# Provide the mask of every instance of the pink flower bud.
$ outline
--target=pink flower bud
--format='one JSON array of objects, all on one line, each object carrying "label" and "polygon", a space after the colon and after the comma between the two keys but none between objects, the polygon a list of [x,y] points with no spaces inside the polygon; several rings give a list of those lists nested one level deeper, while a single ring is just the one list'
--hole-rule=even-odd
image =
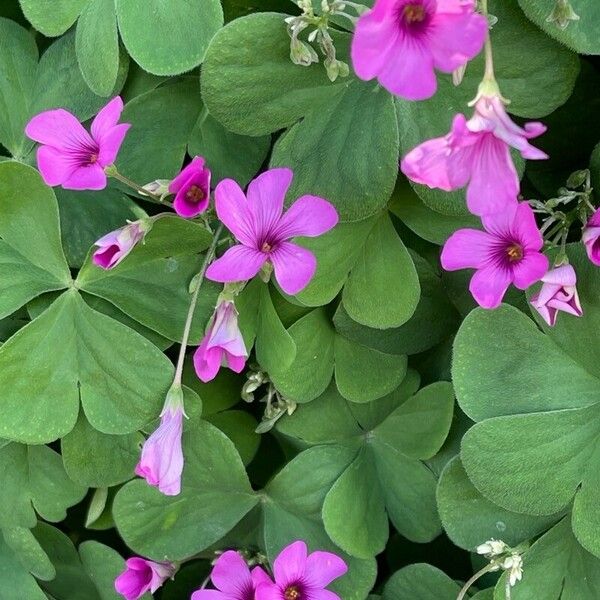
[{"label": "pink flower bud", "polygon": [[542,286],[539,292],[532,297],[530,302],[546,322],[550,326],[555,326],[559,310],[578,317],[582,316],[582,311],[576,287],[576,275],[575,271],[571,265],[567,264],[550,270],[542,279]]},{"label": "pink flower bud", "polygon": [[583,231],[582,240],[584,244],[589,258],[592,263],[600,267],[600,207],[594,213],[587,223]]},{"label": "pink flower bud", "polygon": [[147,592],[154,593],[157,589],[161,587],[165,580],[173,576],[176,571],[176,566],[169,562],[163,562],[159,563],[138,557],[132,557],[126,561],[126,570],[118,576],[115,581],[115,590],[127,600],[136,600],[141,597]]},{"label": "pink flower bud", "polygon": [[121,228],[107,234],[94,243],[99,248],[94,253],[92,259],[95,264],[104,269],[111,269],[118,265],[133,249],[145,236],[151,227],[151,221],[147,220],[141,220],[130,223]]},{"label": "pink flower bud", "polygon": [[171,182],[169,186],[169,192],[176,194],[173,206],[177,214],[185,218],[192,218],[205,211],[209,207],[210,193],[211,172],[205,165],[205,159],[197,155]]}]

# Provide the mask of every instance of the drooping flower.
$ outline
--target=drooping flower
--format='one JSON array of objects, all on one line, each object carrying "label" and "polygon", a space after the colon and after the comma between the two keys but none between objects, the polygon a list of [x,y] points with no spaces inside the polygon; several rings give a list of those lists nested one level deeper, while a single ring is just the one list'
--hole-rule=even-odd
[{"label": "drooping flower", "polygon": [[215,189],[215,204],[218,217],[232,232],[240,243],[227,250],[224,255],[210,265],[206,273],[207,278],[220,282],[246,281],[257,275],[265,263],[269,262],[273,265],[275,278],[284,292],[291,295],[298,293],[309,283],[316,269],[316,259],[313,253],[287,240],[297,236],[315,237],[327,232],[338,223],[338,215],[332,204],[319,197],[307,195],[301,197],[282,215],[284,198],[294,175],[288,168],[274,168],[260,175],[249,184],[246,196],[236,182],[230,179],[222,180]]},{"label": "drooping flower", "polygon": [[582,238],[589,260],[595,265],[600,266],[600,208],[598,208],[588,221],[583,231]]},{"label": "drooping flower", "polygon": [[559,310],[578,317],[583,314],[576,287],[577,279],[575,270],[571,265],[567,264],[549,270],[541,280],[543,284],[539,292],[532,296],[530,302],[549,326],[555,326]]},{"label": "drooping flower", "polygon": [[548,259],[540,251],[543,245],[543,239],[537,227],[532,209],[527,203],[514,203],[501,212],[484,216],[482,220],[485,231],[470,229],[461,229],[452,234],[444,246],[441,256],[441,263],[444,269],[450,271],[474,267],[476,271],[471,280],[469,288],[476,301],[484,308],[495,308],[500,304],[507,289],[512,282],[518,289],[525,289],[543,277],[548,269]]},{"label": "drooping flower", "polygon": [[119,97],[115,97],[100,111],[92,122],[90,135],[73,114],[63,109],[48,110],[33,117],[25,128],[26,135],[41,144],[37,151],[37,160],[39,171],[48,186],[61,186],[66,189],[81,190],[100,190],[107,186],[107,177],[103,168],[113,164],[130,125],[126,123],[118,124],[123,108],[123,100]]},{"label": "drooping flower", "polygon": [[505,558],[501,565],[503,569],[507,571],[510,586],[514,587],[518,581],[522,580],[523,572],[523,559],[518,553],[514,553],[509,556]]},{"label": "drooping flower", "polygon": [[185,218],[192,218],[203,212],[208,208],[210,197],[210,191],[211,171],[205,165],[205,159],[197,155],[171,182],[169,186],[169,192],[176,194],[173,204],[174,209],[179,215]]},{"label": "drooping flower", "polygon": [[275,560],[273,566],[275,582],[267,581],[258,584],[256,591],[256,600],[341,600],[338,595],[325,589],[330,583],[347,572],[347,565],[342,559],[333,553],[318,551],[308,554],[307,547],[303,541],[296,541],[284,549]]},{"label": "drooping flower", "polygon": [[173,576],[176,571],[176,566],[169,562],[155,562],[139,557],[132,557],[126,561],[126,569],[115,579],[115,590],[127,600],[136,600],[141,597],[147,592],[154,593],[157,589],[161,587],[165,580]]},{"label": "drooping flower", "polygon": [[181,386],[173,386],[169,392],[162,412],[160,425],[150,436],[143,445],[140,460],[135,469],[135,473],[146,480],[148,484],[158,488],[165,495],[174,496],[179,494],[181,489],[181,478],[184,462],[182,447],[182,439],[184,408],[183,403],[183,394]]},{"label": "drooping flower", "polygon": [[472,118],[467,121],[463,114],[455,115],[450,133],[443,137],[431,139],[421,144],[408,153],[401,162],[401,171],[414,182],[448,191],[467,186],[467,205],[472,214],[483,215],[500,211],[516,200],[519,190],[519,179],[510,154],[511,146],[519,151],[524,158],[536,160],[549,158],[545,153],[531,145],[528,140],[543,134],[547,128],[540,122],[529,122],[522,128],[516,125],[506,113],[503,102],[499,95],[482,96],[477,100]]},{"label": "drooping flower", "polygon": [[352,59],[355,71],[359,78],[366,80],[377,78],[378,82],[391,93],[409,100],[421,100],[433,96],[437,88],[437,83],[434,68],[449,74],[466,63],[480,52],[484,43],[488,27],[486,18],[474,12],[475,0],[377,0],[372,10],[361,16],[356,25],[351,50]]},{"label": "drooping flower", "polygon": [[152,223],[150,219],[141,219],[109,233],[96,241],[94,245],[98,247],[92,257],[94,264],[106,270],[113,268],[123,261],[138,243],[143,240],[145,236],[151,228]]},{"label": "drooping flower", "polygon": [[204,382],[212,380],[217,374],[221,366],[226,366],[237,373],[241,372],[244,368],[248,353],[238,325],[238,314],[233,301],[225,300],[219,303],[210,321],[206,334],[194,355],[193,359],[196,372],[199,378]]},{"label": "drooping flower", "polygon": [[227,551],[220,556],[215,564],[210,577],[213,584],[218,590],[209,590],[203,589],[195,591],[191,596],[191,600],[255,600],[255,589],[258,584],[271,581],[262,568],[256,567],[251,571],[242,556],[237,551]]}]

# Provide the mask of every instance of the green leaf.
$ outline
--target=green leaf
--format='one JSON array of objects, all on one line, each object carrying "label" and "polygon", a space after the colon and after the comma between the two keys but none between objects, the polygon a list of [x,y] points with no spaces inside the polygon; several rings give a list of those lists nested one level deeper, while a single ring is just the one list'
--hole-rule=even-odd
[{"label": "green leaf", "polygon": [[[223,24],[223,14],[220,2],[216,0],[204,0],[200,3],[192,3],[185,0],[149,0],[143,4],[122,0],[116,0],[115,4],[121,36],[129,53],[142,68],[156,75],[174,75],[188,71],[202,62],[210,40]],[[151,21],[147,15],[152,15]]]},{"label": "green leaf", "polygon": [[433,600],[455,600],[460,590],[459,586],[444,573],[435,567],[428,564],[418,563],[403,568],[392,576],[385,587],[382,600]]},{"label": "green leaf", "polygon": [[46,581],[53,579],[56,575],[56,571],[51,561],[41,547],[29,528],[19,527],[2,528],[2,534],[6,545],[12,549],[21,565],[28,571],[37,578]]},{"label": "green leaf", "polygon": [[244,465],[248,465],[254,457],[260,444],[261,436],[255,432],[258,423],[253,416],[241,410],[228,410],[216,414],[205,416],[206,420],[215,426],[229,437],[234,444],[241,458]]},{"label": "green leaf", "polygon": [[76,35],[76,50],[79,66],[84,79],[90,88],[97,94],[103,96],[109,96],[114,88],[116,83],[119,70],[119,42],[114,4],[114,0],[85,0],[86,2],[77,24]]},{"label": "green leaf", "polygon": [[36,581],[23,566],[20,561],[14,550],[5,543],[4,539],[0,535],[0,577],[2,581],[2,585],[0,588],[0,600],[47,600],[46,596],[38,586]]},{"label": "green leaf", "polygon": [[70,480],[63,467],[60,455],[45,446],[28,446],[13,443],[0,448],[0,471],[3,483],[3,493],[0,499],[0,527],[34,527],[37,521],[36,512],[46,520],[56,522],[63,520],[66,516],[66,509],[80,501],[86,493],[86,489]]},{"label": "green leaf", "polygon": [[76,20],[88,0],[19,0],[24,14],[34,27],[46,36],[51,37],[59,36],[67,31]]},{"label": "green leaf", "polygon": [[241,518],[255,506],[258,500],[253,494],[241,460],[232,442],[222,433],[208,423],[200,422],[197,426],[184,433],[183,447],[186,460],[184,468],[181,495],[173,497],[166,496],[140,479],[129,483],[120,490],[115,499],[113,513],[119,532],[127,544],[135,551],[156,560],[176,560],[189,557],[213,544],[231,530]]},{"label": "green leaf", "polygon": [[109,547],[95,541],[90,540],[82,543],[78,548],[81,562],[85,571],[93,583],[97,590],[100,600],[120,600],[121,595],[117,593],[114,586],[114,582],[117,576],[123,571],[124,561],[116,551]]}]

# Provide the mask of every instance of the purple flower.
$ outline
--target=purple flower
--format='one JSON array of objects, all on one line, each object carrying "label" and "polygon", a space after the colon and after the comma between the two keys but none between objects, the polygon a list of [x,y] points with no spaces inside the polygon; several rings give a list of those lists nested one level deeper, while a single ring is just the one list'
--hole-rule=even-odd
[{"label": "purple flower", "polygon": [[540,122],[529,122],[522,128],[516,125],[506,113],[503,102],[498,95],[481,97],[476,103],[474,115],[468,122],[462,114],[455,115],[450,133],[443,137],[431,139],[419,145],[406,155],[401,164],[401,170],[409,178],[417,183],[448,191],[467,186],[467,205],[472,214],[483,215],[503,210],[506,206],[515,202],[519,191],[519,179],[510,154],[510,147],[516,148],[524,158],[537,160],[549,158],[546,154],[529,144],[528,140],[542,134],[547,129]]},{"label": "purple flower", "polygon": [[301,197],[282,215],[284,198],[294,175],[288,168],[274,168],[260,175],[249,184],[246,196],[236,182],[230,179],[222,180],[215,189],[215,204],[218,217],[232,232],[240,243],[226,251],[224,255],[211,264],[206,273],[207,278],[220,282],[231,282],[249,280],[258,274],[264,264],[269,262],[273,265],[275,278],[284,292],[291,295],[298,293],[309,283],[316,269],[316,260],[313,253],[287,240],[297,236],[315,237],[328,231],[338,223],[338,216],[334,207],[327,201],[318,197],[307,195]]},{"label": "purple flower", "polygon": [[103,168],[113,164],[130,125],[125,123],[117,124],[123,109],[123,103],[121,97],[115,97],[98,113],[91,125],[91,135],[87,132],[75,116],[66,110],[58,109],[42,112],[31,119],[27,125],[25,131],[28,137],[42,144],[37,151],[37,163],[42,176],[48,186],[61,186],[66,189],[83,190],[100,190],[107,186],[107,177]]},{"label": "purple flower", "polygon": [[260,583],[270,581],[269,577],[260,567],[256,567],[251,571],[242,556],[237,551],[227,551],[218,558],[211,573],[211,581],[218,590],[198,590],[192,594],[191,600],[255,600],[255,588]]},{"label": "purple flower", "polygon": [[211,319],[206,334],[194,355],[193,359],[196,372],[199,378],[204,382],[212,380],[217,374],[221,366],[227,366],[238,374],[243,370],[248,354],[243,338],[238,326],[238,313],[233,302],[225,300],[219,303]]},{"label": "purple flower", "polygon": [[582,238],[586,251],[591,262],[597,266],[600,266],[600,209],[599,207],[588,221],[583,231]]},{"label": "purple flower", "polygon": [[543,245],[543,239],[537,227],[533,212],[527,203],[513,203],[502,212],[482,217],[482,221],[485,231],[470,229],[462,229],[455,232],[447,241],[442,251],[441,262],[444,269],[450,271],[467,268],[477,269],[471,280],[469,289],[477,302],[484,308],[495,308],[500,304],[508,287],[512,282],[518,289],[525,289],[543,277],[548,269],[548,260],[540,251]]},{"label": "purple flower", "polygon": [[267,581],[258,584],[256,591],[256,600],[340,600],[338,595],[325,589],[330,583],[347,572],[347,566],[343,560],[333,553],[317,551],[307,555],[307,545],[302,541],[296,541],[284,549],[275,560],[273,565],[275,582]]},{"label": "purple flower", "polygon": [[138,557],[133,557],[126,561],[126,570],[118,576],[115,581],[115,590],[127,600],[136,600],[141,597],[147,592],[154,593],[157,589],[161,587],[165,580],[173,576],[176,571],[176,566],[169,562],[163,562],[159,563]]},{"label": "purple flower", "polygon": [[210,197],[210,190],[211,172],[205,165],[205,159],[197,155],[171,182],[169,186],[169,192],[176,194],[173,206],[177,214],[185,218],[192,218],[203,212],[208,208]]},{"label": "purple flower", "polygon": [[578,317],[583,314],[576,287],[577,277],[574,269],[569,263],[549,270],[541,280],[543,284],[539,292],[532,296],[530,303],[539,313],[549,326],[555,326],[559,310]]},{"label": "purple flower", "polygon": [[409,100],[421,100],[433,96],[436,91],[437,83],[434,68],[449,74],[481,52],[488,28],[486,18],[474,12],[474,0],[377,0],[372,10],[361,16],[356,25],[351,50],[352,59],[355,71],[360,79],[370,80],[376,77],[379,83],[391,93]]},{"label": "purple flower", "polygon": [[94,253],[92,257],[93,263],[104,269],[112,269],[125,259],[128,255],[139,242],[143,240],[146,234],[151,228],[151,220],[139,220],[107,234],[93,244],[99,248]]},{"label": "purple flower", "polygon": [[160,425],[150,436],[143,445],[140,460],[134,471],[139,476],[145,478],[148,484],[156,487],[165,495],[174,496],[179,494],[181,489],[181,478],[184,462],[182,447],[182,436],[184,411],[183,404],[183,393],[180,386],[172,388],[169,392],[162,412]]}]

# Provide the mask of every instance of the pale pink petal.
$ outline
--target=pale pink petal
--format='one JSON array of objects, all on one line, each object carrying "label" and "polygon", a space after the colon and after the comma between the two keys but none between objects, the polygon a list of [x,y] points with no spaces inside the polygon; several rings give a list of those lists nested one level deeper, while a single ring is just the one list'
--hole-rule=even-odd
[{"label": "pale pink petal", "polygon": [[[560,290],[562,287],[561,285],[557,285],[545,283],[541,287],[539,292],[532,297],[531,302],[532,304],[535,298],[535,304],[539,306],[547,304]],[[541,279],[543,283],[545,278],[545,277]]]},{"label": "pale pink petal", "polygon": [[206,272],[206,277],[211,280],[224,283],[228,282],[243,281],[252,279],[260,270],[262,266],[267,260],[268,256],[266,254],[242,245],[236,245],[226,251],[223,256],[214,261],[208,268]]},{"label": "pale pink petal", "polygon": [[555,309],[551,309],[544,303],[539,301],[538,294],[532,296],[530,303],[533,307],[540,315],[549,326],[553,327],[556,322],[558,311]]},{"label": "pale pink petal", "polygon": [[238,552],[234,551],[227,551],[219,557],[214,566],[211,575],[211,579],[216,588],[229,595],[230,597],[242,600],[244,596],[253,585],[249,568],[246,562]]},{"label": "pale pink petal", "polygon": [[113,164],[117,156],[124,139],[131,125],[129,124],[120,124],[107,131],[103,136],[100,142],[98,157],[98,163],[103,167],[105,167]]},{"label": "pale pink petal", "polygon": [[247,246],[256,246],[257,242],[257,236],[254,229],[254,218],[245,195],[237,183],[231,179],[224,179],[216,186],[214,194],[215,198],[215,206],[218,217],[225,225],[236,237],[241,242]]},{"label": "pale pink petal", "polygon": [[100,142],[109,131],[117,125],[123,110],[123,100],[118,96],[117,96],[111,100],[98,112],[91,125],[91,132],[93,137],[96,141]]},{"label": "pale pink petal", "polygon": [[66,189],[79,190],[100,190],[105,188],[107,184],[107,177],[102,168],[99,164],[77,167],[70,176],[63,182],[62,187]]},{"label": "pale pink petal", "polygon": [[25,132],[28,137],[42,144],[49,145],[59,149],[70,149],[72,140],[79,140],[86,145],[93,146],[94,142],[91,137],[74,115],[67,111],[62,109],[56,109],[43,112],[33,117],[26,126]]},{"label": "pale pink petal", "polygon": [[577,282],[577,278],[575,270],[570,264],[565,264],[548,271],[542,279],[543,282],[548,284],[555,285],[560,287],[575,286]]},{"label": "pale pink petal", "polygon": [[327,586],[336,579],[342,576],[347,572],[348,568],[345,562],[337,555],[329,552],[317,551],[308,555],[306,563],[305,581],[309,582],[310,586],[325,588]]},{"label": "pale pink petal", "polygon": [[307,286],[316,271],[317,262],[315,256],[308,250],[289,242],[284,242],[279,244],[275,250],[269,255],[274,268],[275,279],[284,292],[290,295],[295,295]]},{"label": "pale pink petal", "polygon": [[525,254],[523,259],[513,264],[513,282],[516,287],[523,290],[534,284],[535,282],[540,281],[547,271],[549,264],[548,258],[540,253],[534,252]]},{"label": "pale pink petal", "polygon": [[452,271],[467,268],[480,268],[485,265],[494,247],[495,239],[486,232],[472,229],[463,229],[455,231],[446,242],[441,253],[441,263],[443,268],[448,271]]},{"label": "pale pink petal", "polygon": [[499,306],[511,282],[512,277],[510,271],[505,268],[499,268],[495,266],[489,266],[475,272],[471,280],[469,288],[473,296],[479,305],[485,308],[491,309]]},{"label": "pale pink petal", "polygon": [[308,550],[305,542],[301,541],[296,541],[284,548],[273,562],[273,568],[275,579],[278,586],[285,589],[286,586],[302,579],[305,573],[306,567]]},{"label": "pale pink petal", "polygon": [[60,185],[69,178],[77,166],[68,156],[53,147],[43,145],[38,147],[37,152],[37,162],[38,168],[46,184],[50,186],[55,186]]},{"label": "pale pink petal", "polygon": [[295,236],[304,236],[313,237],[318,236],[330,230],[337,224],[339,219],[337,211],[331,203],[321,198],[315,196],[305,195],[296,200],[283,216],[272,232],[273,239],[284,241]]}]

